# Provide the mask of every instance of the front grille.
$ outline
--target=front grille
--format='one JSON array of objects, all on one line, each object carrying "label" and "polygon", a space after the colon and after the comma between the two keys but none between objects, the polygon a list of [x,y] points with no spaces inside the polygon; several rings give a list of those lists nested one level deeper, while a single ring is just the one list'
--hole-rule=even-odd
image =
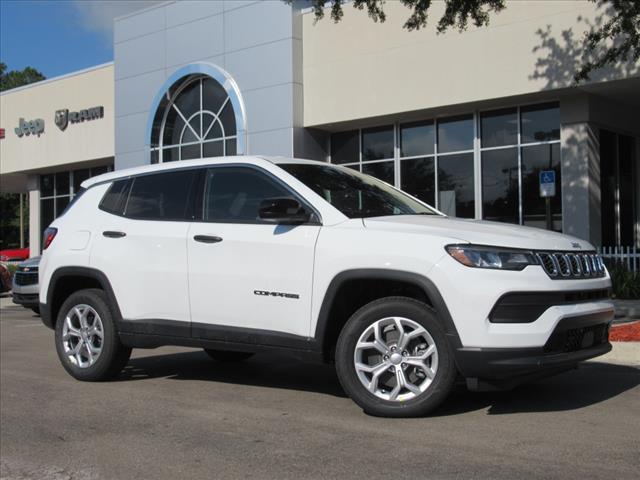
[{"label": "front grille", "polygon": [[23,286],[33,285],[38,284],[38,272],[23,272],[17,271],[15,274],[15,281],[16,285]]},{"label": "front grille", "polygon": [[603,260],[598,254],[591,252],[583,252],[579,253],[567,252],[537,252],[536,255],[541,265],[549,277],[553,279],[572,279],[595,278],[605,276],[605,269]]},{"label": "front grille", "polygon": [[609,326],[609,322],[585,327],[571,329],[554,333],[548,341],[544,349],[546,353],[562,353],[573,352],[594,347],[608,342]]}]

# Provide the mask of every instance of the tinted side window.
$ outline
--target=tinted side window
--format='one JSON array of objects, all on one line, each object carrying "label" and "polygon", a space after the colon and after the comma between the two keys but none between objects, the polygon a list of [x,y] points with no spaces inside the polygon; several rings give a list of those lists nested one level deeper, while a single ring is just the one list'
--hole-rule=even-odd
[{"label": "tinted side window", "polygon": [[188,209],[191,186],[196,174],[196,170],[179,170],[170,172],[135,177],[131,189],[126,206],[125,216],[131,218],[155,220],[182,220],[186,218]]},{"label": "tinted side window", "polygon": [[129,190],[130,183],[131,183],[130,179],[121,180],[115,181],[108,190],[100,202],[99,208],[105,211],[119,215],[122,215],[126,201],[127,194]]},{"label": "tinted side window", "polygon": [[204,199],[204,220],[231,223],[259,223],[258,212],[261,201],[270,198],[294,198],[291,192],[261,172],[249,168],[237,167],[219,167],[207,169]]}]

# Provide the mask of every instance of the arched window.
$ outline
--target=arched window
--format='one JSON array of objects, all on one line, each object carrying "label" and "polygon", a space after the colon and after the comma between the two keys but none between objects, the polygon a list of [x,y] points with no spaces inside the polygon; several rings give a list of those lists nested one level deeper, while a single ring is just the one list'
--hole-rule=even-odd
[{"label": "arched window", "polygon": [[150,137],[151,163],[160,163],[181,160],[240,154],[244,153],[244,125],[237,125],[244,118],[235,111],[234,106],[239,104],[237,91],[225,89],[220,82],[208,75],[196,73],[184,76],[170,86],[159,99],[151,127]]}]

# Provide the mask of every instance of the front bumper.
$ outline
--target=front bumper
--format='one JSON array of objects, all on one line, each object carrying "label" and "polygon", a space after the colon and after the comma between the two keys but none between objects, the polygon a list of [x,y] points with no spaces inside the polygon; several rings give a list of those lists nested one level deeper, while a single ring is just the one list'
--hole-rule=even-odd
[{"label": "front bumper", "polygon": [[461,347],[455,350],[455,358],[459,371],[467,380],[467,385],[474,390],[478,390],[510,388],[525,381],[555,374],[575,367],[578,362],[599,356],[612,350],[608,338],[609,329],[612,321],[612,314],[606,311],[561,319],[544,346],[529,348],[479,348]]}]

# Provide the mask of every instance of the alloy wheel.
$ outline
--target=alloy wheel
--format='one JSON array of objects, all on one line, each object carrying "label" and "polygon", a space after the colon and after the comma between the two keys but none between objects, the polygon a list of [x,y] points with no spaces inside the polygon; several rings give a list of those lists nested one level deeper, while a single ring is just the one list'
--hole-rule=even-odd
[{"label": "alloy wheel", "polygon": [[71,308],[65,316],[62,334],[62,343],[65,355],[72,364],[80,368],[87,368],[92,366],[98,359],[102,351],[104,332],[102,321],[99,315],[95,309],[89,305],[83,304],[78,304]]},{"label": "alloy wheel", "polygon": [[438,353],[436,345],[432,337],[424,327],[415,321],[401,317],[388,317],[376,321],[363,332],[356,344],[354,354],[354,365],[359,380],[366,389],[377,397],[388,401],[401,402],[413,399],[427,390],[435,378],[438,368]]}]

